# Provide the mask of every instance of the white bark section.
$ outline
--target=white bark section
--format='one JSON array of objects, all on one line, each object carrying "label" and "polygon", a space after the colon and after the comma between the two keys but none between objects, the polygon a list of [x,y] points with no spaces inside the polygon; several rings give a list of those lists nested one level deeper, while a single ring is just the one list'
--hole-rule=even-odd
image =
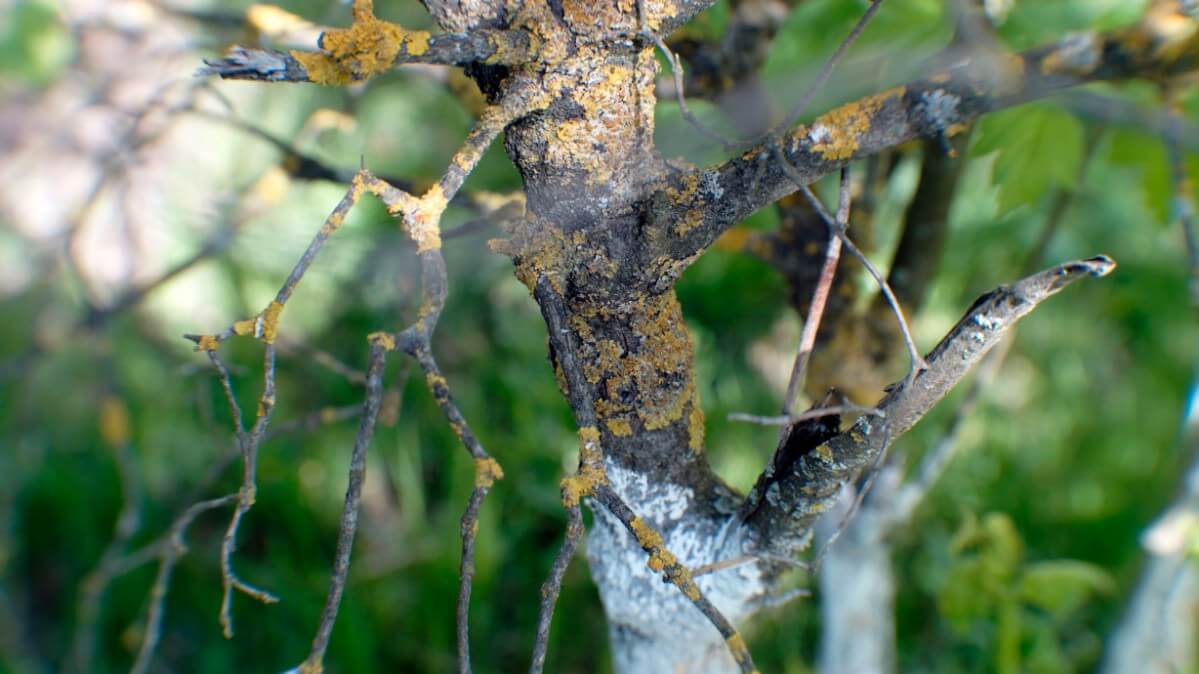
[{"label": "white bark section", "polygon": [[[828,547],[819,570],[822,627],[821,646],[818,671],[822,674],[890,674],[895,671],[895,634],[894,611],[895,583],[887,537],[897,523],[893,512],[884,511],[894,501],[899,485],[899,471],[889,466],[880,471],[870,498],[850,521],[840,536]],[[845,488],[837,507],[821,520],[819,539],[826,540],[841,523],[856,497],[854,489]]]},{"label": "white bark section", "polygon": [[[715,627],[679,590],[646,565],[647,556],[617,518],[598,506],[587,546],[588,560],[608,618],[616,674],[736,674],[740,671]],[[661,532],[667,547],[682,563],[690,568],[741,555],[741,541],[727,534],[738,503],[733,494],[717,505],[717,517],[692,514],[694,495],[690,488],[670,483],[652,483],[646,477],[609,462],[605,465],[610,485],[638,515]],[[711,602],[734,624],[753,612],[755,602],[767,589],[756,565],[748,564],[700,576],[695,581]]]},{"label": "white bark section", "polygon": [[[1102,671],[1106,674],[1134,672],[1141,674],[1176,674],[1199,671],[1199,562],[1186,554],[1188,547],[1192,549],[1199,534],[1199,461],[1189,469],[1183,494],[1146,533],[1143,541],[1149,556],[1146,568],[1130,601],[1124,618],[1111,640]],[[1192,437],[1196,421],[1191,418]]]}]

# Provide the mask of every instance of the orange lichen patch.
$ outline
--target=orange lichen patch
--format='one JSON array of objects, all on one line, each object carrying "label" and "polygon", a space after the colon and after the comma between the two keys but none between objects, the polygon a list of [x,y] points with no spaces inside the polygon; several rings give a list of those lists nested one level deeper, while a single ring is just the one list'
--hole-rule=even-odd
[{"label": "orange lichen patch", "polygon": [[1147,42],[1152,45],[1152,58],[1172,60],[1190,50],[1199,25],[1193,18],[1180,11],[1180,5],[1185,3],[1169,2],[1156,2],[1146,13],[1138,29],[1129,32],[1143,35],[1140,39],[1131,34],[1125,40],[1131,44]]},{"label": "orange lichen patch", "polygon": [[812,149],[829,161],[837,161],[851,158],[858,148],[862,137],[870,128],[876,113],[888,99],[904,95],[904,87],[897,87],[887,91],[838,107],[815,120],[811,127],[806,129],[807,136],[813,141]]},{"label": "orange lichen patch", "polygon": [[257,418],[261,418],[265,416],[270,408],[273,408],[276,402],[274,395],[268,395],[264,393],[259,399],[256,411]]},{"label": "orange lichen patch", "polygon": [[607,480],[603,465],[603,460],[599,429],[594,426],[583,426],[578,429],[580,444],[580,468],[577,474],[563,479],[561,483],[561,492],[564,505],[569,508],[577,506],[580,499],[593,493],[596,486],[605,484]]},{"label": "orange lichen patch", "polygon": [[310,81],[321,84],[338,85],[365,79],[389,70],[401,54],[418,56],[427,52],[430,35],[427,31],[410,31],[399,25],[377,19],[370,10],[369,3],[355,6],[355,20],[348,29],[330,30],[323,35],[321,42],[323,53],[292,51],[291,55],[305,67]]},{"label": "orange lichen patch", "polygon": [[615,188],[627,188],[627,181],[615,180],[625,172],[643,170],[637,165],[649,160],[646,149],[651,146],[653,125],[652,109],[644,106],[644,100],[653,101],[653,85],[656,62],[649,58],[623,59],[619,62],[609,62],[606,54],[597,52],[577,55],[570,59],[574,72],[548,74],[545,78],[547,90],[567,94],[578,107],[578,116],[556,124],[545,124],[536,131],[545,141],[544,159],[552,166],[584,175],[587,186],[611,191]]},{"label": "orange lichen patch", "polygon": [[596,360],[589,360],[583,364],[584,375],[588,382],[592,384],[598,383],[605,371],[601,365],[603,363],[614,363],[623,355],[623,350],[619,344],[613,340],[604,339],[598,341],[596,345],[600,358]]},{"label": "orange lichen patch", "polygon": [[427,386],[434,394],[434,396],[439,398],[448,392],[448,382],[443,376],[435,372],[428,372],[425,377]]},{"label": "orange lichen patch", "polygon": [[254,334],[259,323],[259,317],[254,317],[254,318],[237,321],[233,324],[233,331],[236,335],[243,336],[253,335]]},{"label": "orange lichen patch", "polygon": [[[742,636],[739,632],[734,632],[731,636],[727,637],[726,644],[729,650],[737,662],[744,662],[748,660],[750,656],[748,648]],[[761,674],[758,670],[754,669],[750,674]]]},{"label": "orange lichen patch", "polygon": [[440,228],[440,219],[447,205],[448,200],[440,184],[436,182],[417,202],[417,206],[405,219],[410,237],[416,244],[418,253],[439,249],[441,245]]},{"label": "orange lichen patch", "polygon": [[541,41],[535,33],[528,33],[530,41],[527,52],[515,42],[511,40],[503,39],[498,35],[492,34],[487,40],[493,49],[493,53],[483,61],[487,64],[510,63],[520,61],[532,54],[536,54],[540,51]]},{"label": "orange lichen patch", "polygon": [[129,440],[130,434],[129,410],[120,398],[110,395],[103,398],[100,406],[98,423],[100,436],[104,443],[110,447],[116,448],[125,445]]},{"label": "orange lichen patch", "polygon": [[388,332],[378,331],[369,334],[367,338],[368,342],[373,345],[378,345],[388,351],[393,351],[397,348],[397,344],[394,335]]},{"label": "orange lichen patch", "polygon": [[818,457],[822,461],[826,463],[830,463],[834,460],[834,455],[832,450],[826,442],[816,447],[813,451],[814,455]]},{"label": "orange lichen patch", "polygon": [[628,419],[620,418],[608,418],[605,422],[606,427],[611,434],[617,437],[627,437],[631,435],[633,431],[631,423]]},{"label": "orange lichen patch", "polygon": [[475,487],[482,488],[489,488],[498,480],[504,478],[504,473],[500,465],[494,458],[488,457],[475,458]]},{"label": "orange lichen patch", "polygon": [[209,335],[201,335],[197,340],[195,351],[214,351],[219,348],[220,342],[215,336]]},{"label": "orange lichen patch", "polygon": [[704,211],[701,207],[687,210],[680,219],[674,223],[674,227],[678,235],[684,236],[702,224],[704,217]]},{"label": "orange lichen patch", "polygon": [[650,555],[646,565],[653,571],[663,573],[666,579],[679,588],[685,596],[694,601],[702,596],[690,573],[666,547],[660,534],[640,517],[634,517],[628,525],[641,548]]},{"label": "orange lichen patch", "polygon": [[[690,371],[692,348],[674,293],[664,293],[629,304],[617,312],[597,307],[588,307],[570,316],[569,325],[578,338],[585,378],[599,389],[594,409],[601,420],[615,422],[615,431],[630,430],[634,414],[649,431],[663,428],[684,418],[688,402],[694,398],[694,388]],[[614,327],[622,336],[619,340],[603,337]]]},{"label": "orange lichen patch", "polygon": [[594,33],[598,31],[618,32],[635,31],[637,27],[636,0],[564,0],[561,4],[564,20],[577,33]]},{"label": "orange lichen patch", "polygon": [[262,313],[261,318],[261,338],[264,343],[271,344],[276,340],[279,319],[284,307],[284,305],[278,301],[272,301]]},{"label": "orange lichen patch", "polygon": [[494,239],[488,242],[489,248],[494,252],[515,258],[515,276],[532,291],[542,273],[546,275],[552,288],[560,295],[563,291],[561,278],[570,260],[578,257],[575,245],[577,238],[569,237],[557,226],[529,217],[517,225],[510,239]]},{"label": "orange lichen patch", "polygon": [[702,450],[704,445],[705,419],[699,399],[698,392],[695,392],[691,401],[691,407],[688,418],[688,445],[691,450],[698,453]]}]

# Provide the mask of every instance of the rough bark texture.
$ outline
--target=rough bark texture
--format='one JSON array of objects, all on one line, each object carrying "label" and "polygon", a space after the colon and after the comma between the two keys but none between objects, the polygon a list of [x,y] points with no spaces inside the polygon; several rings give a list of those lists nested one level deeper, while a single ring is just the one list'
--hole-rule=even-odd
[{"label": "rough bark texture", "polygon": [[[1091,80],[1144,74],[1169,75],[1193,69],[1196,49],[1164,51],[1140,29],[1078,37],[1020,55],[967,55],[936,76],[847,104],[711,168],[676,165],[661,159],[653,144],[657,41],[711,4],[711,0],[556,0],[507,4],[482,0],[426,0],[425,5],[446,32],[495,31],[481,37],[435,37],[375,20],[368,1],[356,1],[354,25],[325,39],[325,53],[294,53],[281,60],[250,54],[209,69],[227,76],[343,83],[364,79],[403,60],[419,60],[440,44],[445,62],[485,58],[467,68],[494,106],[451,165],[446,178],[420,199],[396,197],[388,208],[400,214],[423,255],[439,250],[439,214],[500,126],[505,126],[505,149],[524,179],[526,215],[490,247],[512,258],[517,277],[527,285],[555,327],[550,356],[579,422],[584,465],[602,450],[602,461],[568,483],[593,497],[596,516],[587,547],[592,573],[607,613],[617,672],[721,673],[753,671],[740,636],[727,625],[748,617],[768,596],[778,575],[808,543],[818,516],[830,507],[841,490],[950,391],[1019,318],[1079,276],[1106,274],[1114,265],[1104,257],[1061,265],[983,296],[927,357],[927,369],[892,387],[877,407],[885,416],[862,416],[842,433],[764,470],[753,492],[743,499],[713,474],[704,452],[704,418],[694,379],[694,352],[675,293],[675,282],[690,263],[739,220],[848,162],[921,137],[943,141],[979,115]],[[743,557],[751,561],[699,576],[693,584],[686,569]],[[712,619],[712,605],[728,620]],[[882,602],[891,591],[877,587]]]}]

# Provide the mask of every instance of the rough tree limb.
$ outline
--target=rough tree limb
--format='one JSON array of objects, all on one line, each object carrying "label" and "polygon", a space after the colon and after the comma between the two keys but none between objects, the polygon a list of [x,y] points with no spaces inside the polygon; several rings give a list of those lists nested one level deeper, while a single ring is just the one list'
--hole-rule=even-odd
[{"label": "rough tree limb", "polygon": [[654,201],[654,226],[664,232],[667,252],[677,259],[688,259],[709,246],[720,234],[755,211],[798,189],[792,178],[774,158],[778,148],[804,182],[811,182],[853,159],[869,156],[916,138],[951,136],[982,114],[1043,97],[1086,82],[1130,78],[1166,78],[1193,71],[1199,63],[1199,34],[1180,45],[1164,45],[1153,24],[1148,23],[1106,34],[1074,34],[1050,45],[1013,55],[976,54],[940,74],[849,103],[820,116],[811,125],[801,125],[777,138],[713,168],[675,171],[658,188]]},{"label": "rough tree limb", "polygon": [[[883,420],[870,416],[861,417],[851,428],[800,457],[784,476],[763,476],[743,507],[744,520],[751,532],[751,545],[769,556],[789,558],[808,544],[815,519],[833,504],[842,486],[877,458],[887,444],[906,432],[943,398],[1000,339],[1015,322],[1065,286],[1085,276],[1104,276],[1116,266],[1110,258],[1102,256],[1059,265],[981,296],[959,322],[925,358],[929,366],[909,383],[900,381],[876,407],[886,415]],[[759,488],[769,483],[769,490]]]}]

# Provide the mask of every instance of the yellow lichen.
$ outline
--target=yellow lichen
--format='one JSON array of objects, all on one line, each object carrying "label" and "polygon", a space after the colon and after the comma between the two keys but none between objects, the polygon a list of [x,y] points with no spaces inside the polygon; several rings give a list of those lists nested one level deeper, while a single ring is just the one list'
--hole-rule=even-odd
[{"label": "yellow lichen", "polygon": [[630,523],[630,527],[635,538],[640,546],[648,552],[659,549],[663,546],[664,542],[661,536],[653,527],[649,525],[640,517],[634,517]]},{"label": "yellow lichen", "polygon": [[215,336],[207,335],[201,335],[197,340],[195,351],[214,351],[219,348],[220,342]]},{"label": "yellow lichen", "polygon": [[261,329],[257,332],[264,343],[271,344],[275,342],[277,335],[279,319],[285,305],[274,299],[261,314]]},{"label": "yellow lichen", "polygon": [[395,338],[391,333],[381,331],[377,331],[368,335],[367,339],[369,344],[376,344],[382,347],[387,351],[391,351],[395,350],[397,346]]},{"label": "yellow lichen", "polygon": [[700,208],[687,210],[684,214],[675,224],[675,229],[678,235],[684,236],[702,224],[704,217],[704,210]]},{"label": "yellow lichen", "polygon": [[852,157],[859,147],[862,137],[870,128],[875,116],[886,100],[895,97],[902,96],[905,90],[901,87],[897,87],[873,96],[843,105],[817,118],[810,128],[803,129],[813,142],[812,149],[830,161],[844,160]]},{"label": "yellow lichen", "polygon": [[688,446],[692,451],[699,452],[703,450],[704,440],[705,418],[699,400],[698,393],[695,393],[691,401],[691,408],[688,419]]},{"label": "yellow lichen", "polygon": [[276,400],[275,395],[268,395],[265,393],[259,398],[256,411],[256,417],[260,419],[266,415],[269,409],[274,407]]},{"label": "yellow lichen", "polygon": [[492,457],[475,458],[475,486],[479,488],[490,488],[496,480],[504,478],[504,473],[499,463]]},{"label": "yellow lichen", "polygon": [[323,674],[323,665],[320,661],[312,662],[306,660],[306,661],[299,666],[299,674]]},{"label": "yellow lichen", "polygon": [[652,571],[662,572],[666,580],[677,586],[690,600],[698,600],[702,595],[700,590],[692,578],[690,572],[666,547],[660,534],[640,517],[635,517],[629,522],[629,527],[638,543],[649,555],[646,564]]},{"label": "yellow lichen", "polygon": [[608,430],[613,436],[620,437],[626,437],[632,435],[633,430],[630,421],[624,418],[609,418],[604,422]]},{"label": "yellow lichen", "polygon": [[401,54],[417,56],[427,53],[430,36],[427,31],[410,31],[399,25],[377,19],[370,10],[370,3],[355,4],[355,20],[349,28],[330,30],[323,34],[321,42],[323,53],[292,51],[291,55],[306,69],[310,81],[321,84],[336,85],[367,79],[390,69]]},{"label": "yellow lichen", "polygon": [[[734,632],[733,634],[726,638],[726,645],[736,661],[740,663],[748,663],[750,660],[750,653],[742,635],[738,632]],[[759,670],[753,669],[750,674],[760,674]]]},{"label": "yellow lichen", "polygon": [[253,335],[255,333],[258,322],[258,317],[237,321],[233,325],[233,331],[236,335],[243,336]]},{"label": "yellow lichen", "polygon": [[405,217],[405,222],[408,228],[409,236],[416,244],[418,253],[441,248],[440,225],[440,219],[447,205],[448,200],[440,184],[435,182],[429,189],[418,201],[415,209]]},{"label": "yellow lichen", "polygon": [[428,372],[426,375],[426,382],[429,389],[433,392],[435,397],[439,398],[448,391],[448,383],[444,377],[436,372]]},{"label": "yellow lichen", "polygon": [[606,483],[606,475],[604,471],[599,429],[594,426],[583,426],[578,431],[580,443],[580,469],[576,475],[564,478],[560,483],[562,500],[567,508],[577,507],[581,498],[592,494],[596,486]]}]

